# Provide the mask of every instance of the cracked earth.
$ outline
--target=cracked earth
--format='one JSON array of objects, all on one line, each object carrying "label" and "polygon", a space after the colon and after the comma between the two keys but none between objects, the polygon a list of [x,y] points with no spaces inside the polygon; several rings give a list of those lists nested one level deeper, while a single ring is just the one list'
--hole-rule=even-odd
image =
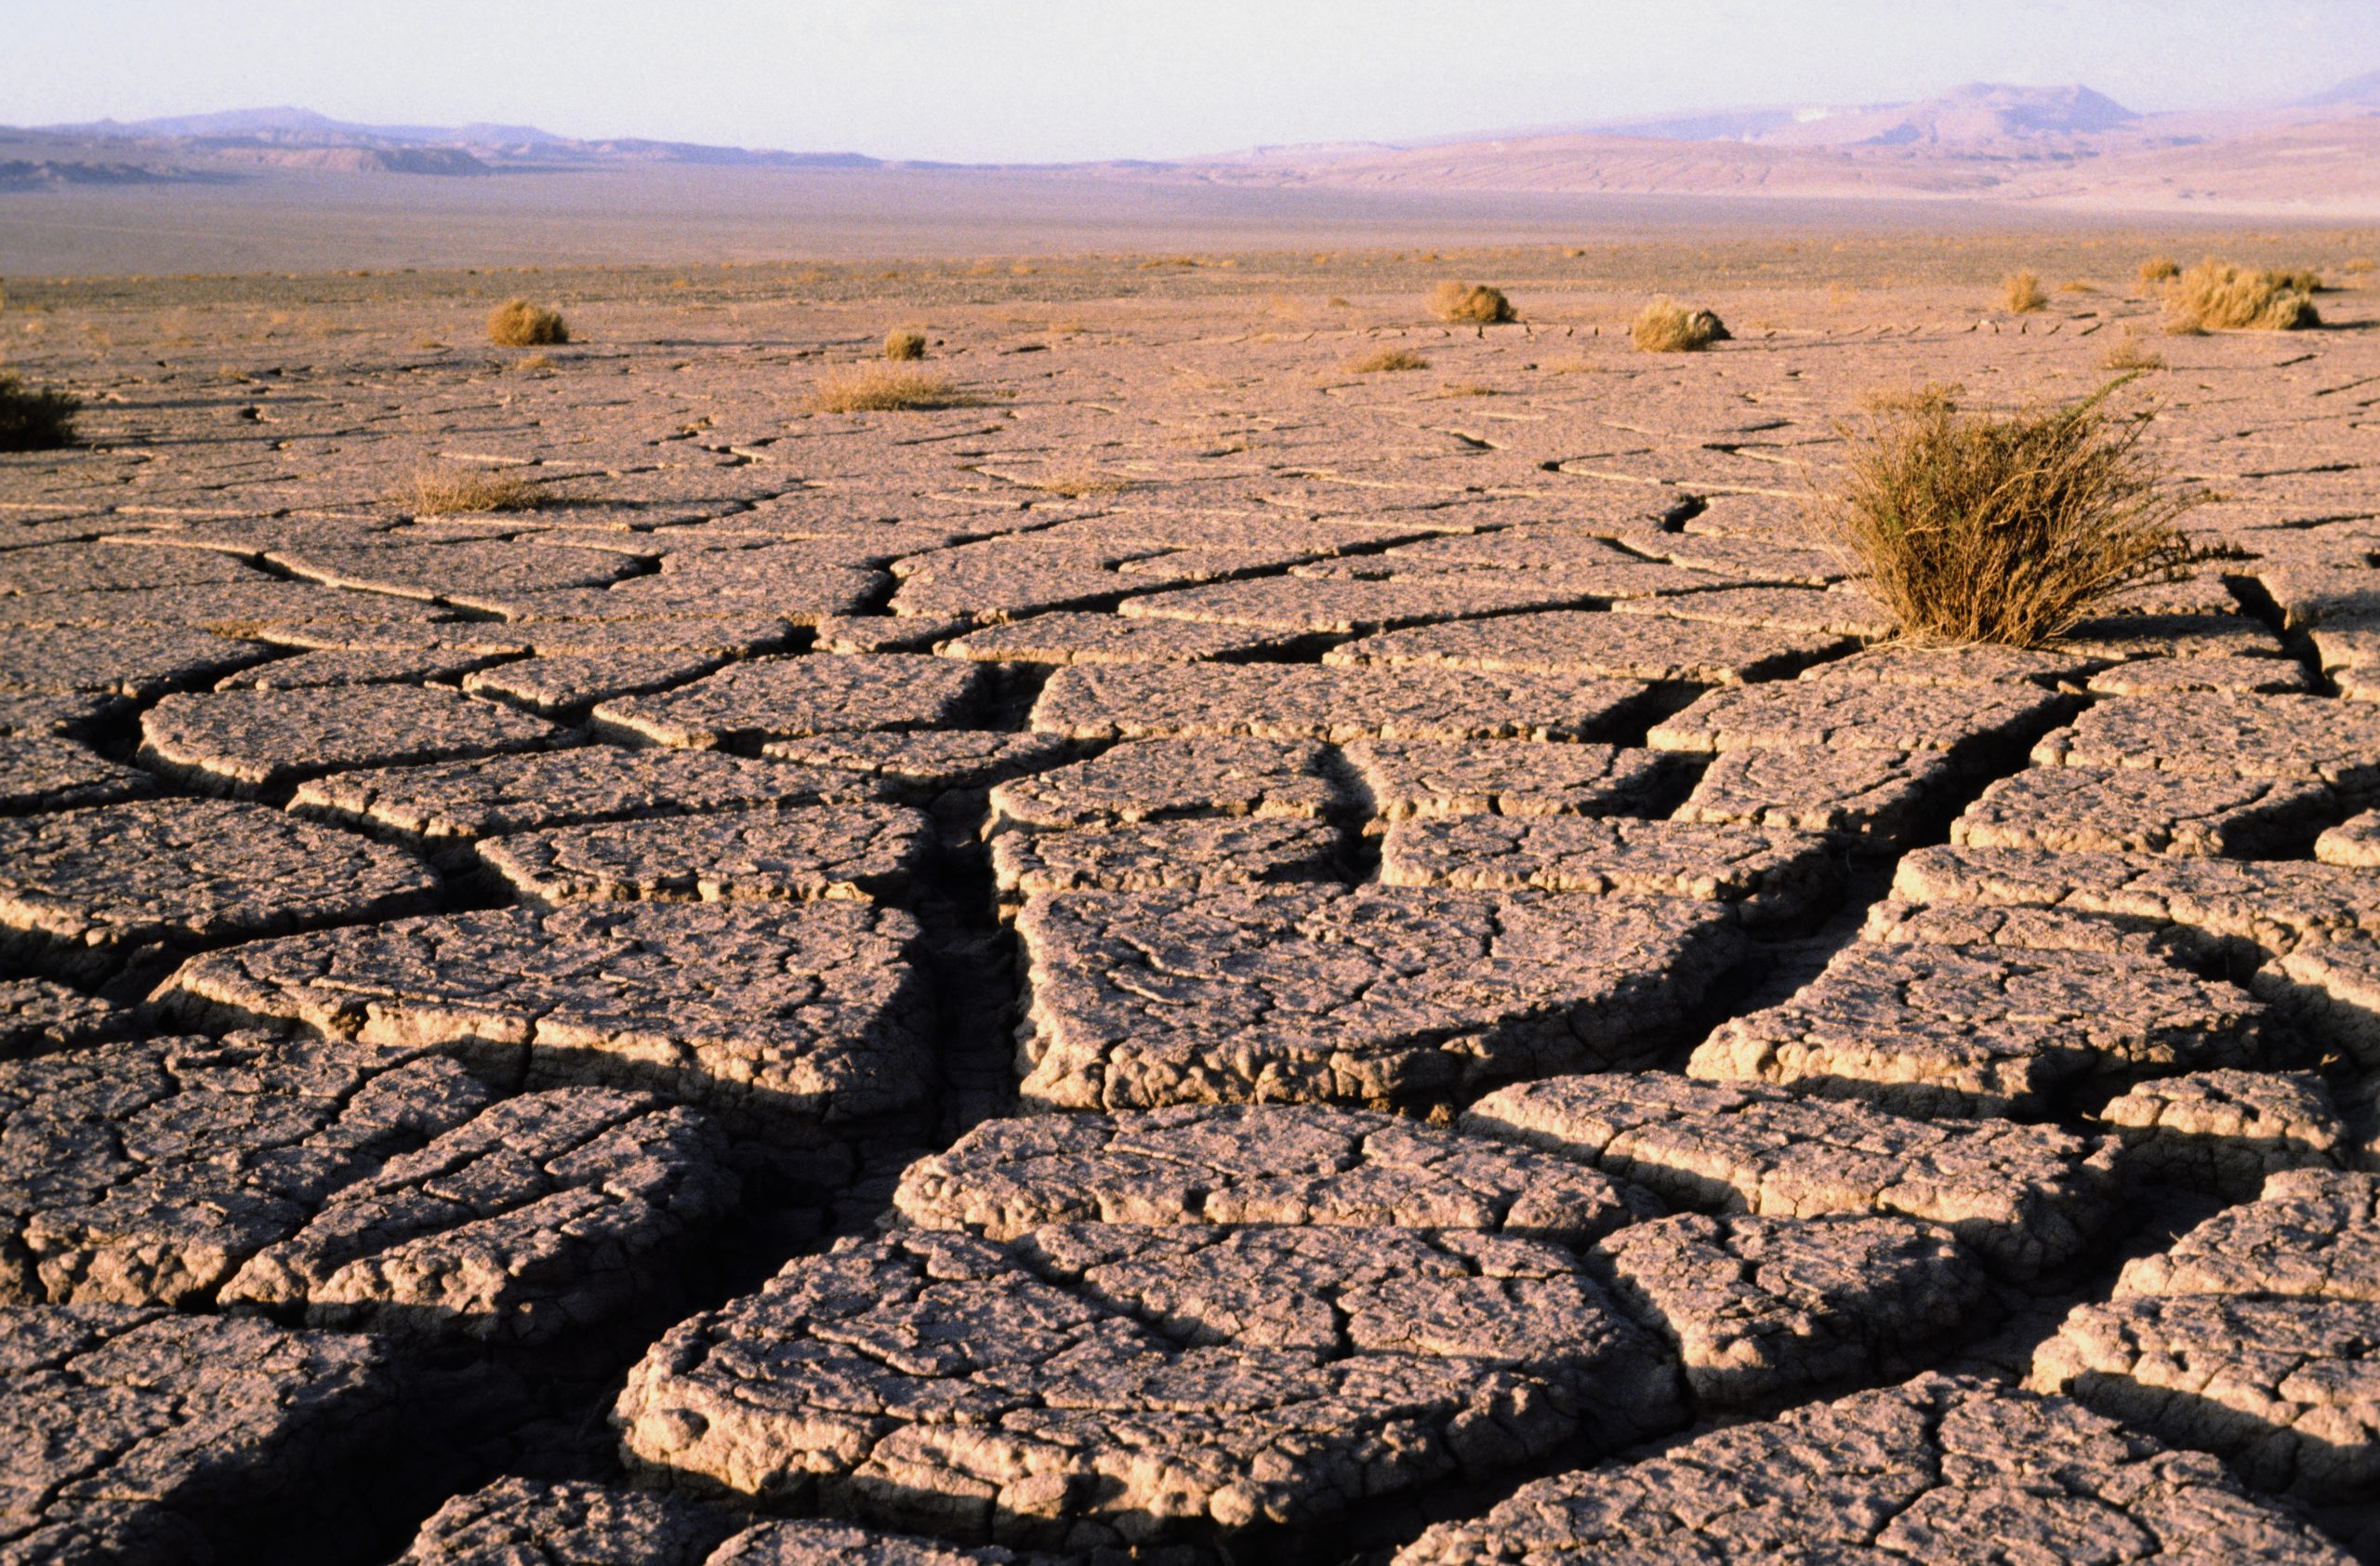
[{"label": "cracked earth", "polygon": [[[1939,288],[1891,295],[1893,326],[1755,325],[1755,295],[1721,302],[1737,339],[1694,357],[1630,353],[1611,310],[1544,293],[1515,326],[1438,328],[1342,263],[1320,315],[1233,291],[1080,302],[1064,325],[999,303],[564,302],[584,339],[537,365],[420,338],[475,319],[451,299],[350,300],[311,338],[244,336],[238,290],[196,309],[60,290],[27,364],[86,391],[86,446],[0,463],[0,1560],[689,1566],[810,1562],[2380,1561],[2380,317],[2361,290],[2324,296],[2321,332],[2160,339],[2149,445],[2213,498],[2184,523],[2213,553],[2038,651],[1904,647],[1801,511],[1843,458],[1839,422],[1871,387],[1955,380],[1987,402],[2076,394],[2154,303],[2110,285],[2018,324]],[[932,316],[932,369],[970,393],[937,410],[805,414],[800,394],[911,310]],[[390,497],[438,464],[525,480],[536,510],[441,517]],[[1426,375],[1349,371],[1380,346],[1424,353]]]}]

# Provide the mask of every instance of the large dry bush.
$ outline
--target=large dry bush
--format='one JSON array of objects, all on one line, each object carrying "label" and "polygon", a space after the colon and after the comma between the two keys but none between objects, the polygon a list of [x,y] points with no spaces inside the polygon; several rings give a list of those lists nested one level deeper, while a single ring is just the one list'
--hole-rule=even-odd
[{"label": "large dry bush", "polygon": [[2003,279],[2003,299],[2006,309],[2014,313],[2027,313],[2043,310],[2049,301],[2042,288],[2037,273],[2029,269],[2022,269]]},{"label": "large dry bush", "polygon": [[2303,280],[2290,274],[2243,268],[2209,259],[2182,272],[2171,284],[2166,294],[2168,329],[2185,335],[2220,329],[2291,330],[2319,325],[2321,321],[2307,288],[2292,285]]},{"label": "large dry bush", "polygon": [[818,413],[916,410],[967,405],[975,400],[943,378],[914,371],[898,370],[882,364],[862,365],[847,371],[831,373],[815,383],[804,405],[808,411]]},{"label": "large dry bush", "polygon": [[539,509],[547,496],[538,486],[514,474],[490,470],[430,468],[417,472],[401,501],[416,516],[526,511]]},{"label": "large dry bush", "polygon": [[566,344],[570,339],[567,325],[562,314],[523,299],[515,298],[495,308],[488,319],[488,332],[493,344],[505,347],[522,347]]},{"label": "large dry bush", "polygon": [[2147,423],[2107,411],[2119,380],[2079,404],[2000,417],[1962,412],[1952,388],[1929,387],[1897,398],[1873,400],[1866,421],[1846,431],[1852,444],[1844,487],[1812,504],[1813,529],[1844,557],[1907,639],[1924,643],[2038,645],[2069,630],[2116,591],[2137,580],[2168,577],[2194,557],[2175,522],[2194,499],[2168,489],[2162,471],[2140,446]]},{"label": "large dry bush", "polygon": [[1427,369],[1428,362],[1422,355],[1407,350],[1384,348],[1370,353],[1349,360],[1344,366],[1349,372],[1361,374],[1392,373]]},{"label": "large dry bush", "polygon": [[1505,295],[1499,289],[1450,280],[1439,283],[1432,292],[1431,310],[1438,320],[1453,324],[1499,324],[1516,320],[1515,312]]},{"label": "large dry bush", "polygon": [[20,451],[60,448],[73,443],[73,420],[82,405],[80,399],[70,393],[46,389],[28,389],[16,374],[0,370],[0,450]]},{"label": "large dry bush", "polygon": [[1631,339],[1638,350],[1647,352],[1699,352],[1714,341],[1731,340],[1731,335],[1716,314],[1705,309],[1690,309],[1665,298],[1646,305],[1632,322]]},{"label": "large dry bush", "polygon": [[883,345],[883,357],[889,361],[916,361],[925,358],[927,340],[923,334],[916,330],[896,328],[887,333]]}]

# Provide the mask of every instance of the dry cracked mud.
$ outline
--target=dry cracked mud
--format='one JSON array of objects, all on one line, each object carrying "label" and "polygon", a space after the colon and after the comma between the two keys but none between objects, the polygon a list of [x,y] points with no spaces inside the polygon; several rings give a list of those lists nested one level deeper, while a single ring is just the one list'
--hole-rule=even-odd
[{"label": "dry cracked mud", "polygon": [[[355,1566],[1058,1566],[1626,1561],[2380,1561],[2380,348],[2367,288],[2325,291],[2326,332],[2165,338],[2146,445],[2221,498],[2185,513],[2193,573],[2128,590],[2056,644],[2024,650],[1904,642],[1804,506],[1842,473],[1841,420],[1874,385],[1960,380],[2002,401],[2066,395],[2157,302],[2120,283],[1978,324],[1970,289],[1721,288],[1736,338],[1698,356],[1634,354],[1596,252],[1539,263],[1519,247],[1470,270],[1514,283],[1522,324],[1442,329],[1414,307],[1442,263],[1384,254],[945,266],[556,273],[580,339],[533,364],[462,342],[491,277],[12,279],[12,364],[85,393],[82,445],[0,468],[0,1559]],[[951,406],[813,415],[802,395],[899,318],[928,321]],[[534,487],[535,511],[436,518],[390,495],[432,466],[499,471]],[[1428,358],[1424,377],[1344,367],[1391,347]]]}]

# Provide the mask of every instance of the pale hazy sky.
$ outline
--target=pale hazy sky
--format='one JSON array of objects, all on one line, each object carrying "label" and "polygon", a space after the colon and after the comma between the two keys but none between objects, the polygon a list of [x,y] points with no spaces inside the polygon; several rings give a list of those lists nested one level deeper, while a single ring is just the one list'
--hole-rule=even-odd
[{"label": "pale hazy sky", "polygon": [[2380,0],[716,0],[692,5],[655,0],[0,0],[0,124],[21,125],[289,104],[378,124],[528,123],[568,135],[632,135],[775,148],[973,161],[1189,155],[1268,142],[1403,138],[1734,106],[1898,100],[1973,80],[2091,85],[2135,109],[2197,108],[2295,99],[2380,65]]}]

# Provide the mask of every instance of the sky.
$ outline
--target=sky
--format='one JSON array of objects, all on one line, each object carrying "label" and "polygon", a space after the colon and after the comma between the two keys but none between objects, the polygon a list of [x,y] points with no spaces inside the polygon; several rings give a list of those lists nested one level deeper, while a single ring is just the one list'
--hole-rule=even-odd
[{"label": "sky", "polygon": [[768,148],[980,162],[1175,157],[1285,142],[1409,139],[1729,107],[1897,101],[1975,79],[2046,86],[2081,81],[2141,112],[2286,101],[2380,66],[2380,0],[709,0],[695,6],[648,0],[0,0],[0,124],[33,125],[290,104],[367,124],[530,123],[561,135],[647,137]]}]

